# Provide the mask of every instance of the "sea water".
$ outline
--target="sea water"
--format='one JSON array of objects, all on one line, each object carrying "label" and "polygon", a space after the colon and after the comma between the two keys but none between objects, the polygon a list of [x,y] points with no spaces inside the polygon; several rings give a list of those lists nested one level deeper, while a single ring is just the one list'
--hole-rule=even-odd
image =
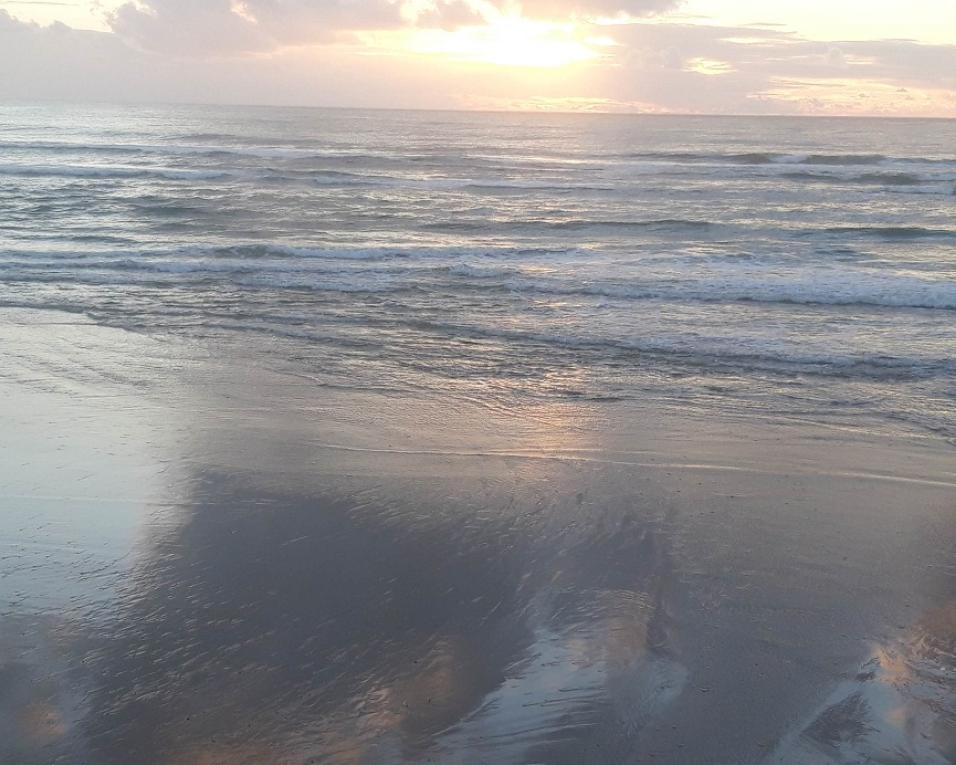
[{"label": "sea water", "polygon": [[956,122],[925,120],[694,117],[367,111],[247,107],[6,105],[0,109],[0,305],[77,311],[111,327],[211,340],[268,335],[276,367],[298,366],[321,384],[489,399],[607,398],[825,420],[879,423],[953,438],[956,425]]}]

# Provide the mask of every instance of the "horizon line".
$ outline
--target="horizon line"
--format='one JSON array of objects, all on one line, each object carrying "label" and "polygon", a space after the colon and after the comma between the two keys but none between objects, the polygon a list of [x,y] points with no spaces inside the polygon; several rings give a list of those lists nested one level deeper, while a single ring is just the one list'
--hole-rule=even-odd
[{"label": "horizon line", "polygon": [[373,106],[329,104],[289,104],[234,102],[171,101],[96,99],[38,98],[32,99],[19,98],[7,99],[0,97],[0,107],[8,105],[48,105],[136,107],[183,107],[238,108],[362,111],[470,114],[516,115],[537,115],[625,117],[687,118],[762,119],[825,119],[923,121],[956,121],[956,116],[942,116],[883,114],[845,114],[765,113],[676,112],[541,109],[506,109],[455,107]]}]

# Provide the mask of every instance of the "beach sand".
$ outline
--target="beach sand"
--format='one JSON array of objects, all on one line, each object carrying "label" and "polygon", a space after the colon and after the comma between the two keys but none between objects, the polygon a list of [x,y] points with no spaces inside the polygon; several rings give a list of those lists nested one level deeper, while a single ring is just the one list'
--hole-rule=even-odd
[{"label": "beach sand", "polygon": [[841,428],[723,413],[709,402],[673,408],[610,400],[523,401],[509,408],[438,391],[427,397],[328,388],[265,368],[253,345],[212,347],[109,329],[67,314],[10,311],[0,323],[6,365],[0,378],[0,540],[0,761],[12,763],[230,763],[844,763],[944,763],[956,761],[956,555],[956,464],[952,445],[924,435],[893,432],[863,420]]}]

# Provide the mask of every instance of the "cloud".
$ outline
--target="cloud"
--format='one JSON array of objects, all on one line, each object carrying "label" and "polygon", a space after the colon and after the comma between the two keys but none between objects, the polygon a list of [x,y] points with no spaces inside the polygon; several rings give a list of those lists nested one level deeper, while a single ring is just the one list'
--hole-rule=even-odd
[{"label": "cloud", "polygon": [[205,0],[199,3],[186,0],[163,0],[146,5],[127,3],[116,10],[109,19],[113,30],[122,37],[146,48],[169,53],[187,55],[204,52],[212,54],[240,51],[253,51],[272,47],[272,42],[265,32],[233,11],[228,0]]},{"label": "cloud", "polygon": [[461,105],[456,96],[461,90],[461,72],[452,67],[436,67],[432,59],[396,60],[392,57],[366,55],[360,50],[327,45],[309,49],[293,48],[269,57],[251,56],[193,59],[133,48],[113,33],[74,30],[61,24],[45,27],[19,21],[0,9],[0,101],[30,101],[45,100],[144,103],[266,104],[271,105],[338,106],[439,109]]},{"label": "cloud", "polygon": [[553,19],[588,18],[623,14],[633,17],[651,15],[674,9],[681,0],[129,0],[110,15],[110,25],[114,32],[141,48],[178,55],[201,56],[269,51],[288,46],[321,44],[336,40],[348,32],[397,29],[408,26],[423,28],[450,28],[481,23],[488,19],[520,8],[529,17]]},{"label": "cloud", "polygon": [[565,17],[593,18],[623,16],[634,18],[657,15],[672,11],[683,4],[683,0],[524,0],[519,4],[526,15],[551,19]]},{"label": "cloud", "polygon": [[397,29],[413,25],[440,28],[482,23],[487,10],[493,8],[488,0],[138,0],[121,5],[109,18],[111,28],[120,36],[143,49],[196,57],[270,51],[292,46],[304,46],[335,42],[350,32]]},{"label": "cloud", "polygon": [[329,42],[342,30],[395,28],[403,23],[400,5],[387,0],[233,0],[145,0],[141,2],[126,2],[110,16],[110,24],[115,33],[145,49],[180,55],[199,56],[271,50],[286,46]]},{"label": "cloud", "polygon": [[[700,113],[738,113],[956,114],[956,45],[932,45],[903,40],[843,41],[819,42],[803,38],[783,28],[762,26],[731,27],[677,23],[639,23],[613,28],[620,53],[614,62],[596,74],[592,95],[634,104],[652,103],[668,111]],[[893,95],[900,86],[920,91],[912,100],[902,101]]]},{"label": "cloud", "polygon": [[0,99],[103,99],[116,97],[121,81],[132,75],[137,64],[128,47],[115,36],[94,32],[81,32],[58,23],[45,27],[16,20],[4,10],[0,10]]}]

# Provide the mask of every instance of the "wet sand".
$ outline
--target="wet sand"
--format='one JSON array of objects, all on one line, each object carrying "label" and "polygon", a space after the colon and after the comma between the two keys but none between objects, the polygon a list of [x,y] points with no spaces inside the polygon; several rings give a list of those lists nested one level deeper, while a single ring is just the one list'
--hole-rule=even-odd
[{"label": "wet sand", "polygon": [[5,312],[0,332],[6,362],[0,381],[0,761],[15,763],[299,764],[484,763],[947,763],[956,761],[956,458],[950,443],[864,421],[843,428],[730,415],[704,402],[693,411],[612,401],[521,401],[509,408],[438,392],[418,397],[327,388],[259,366],[255,348],[210,348],[104,328],[63,313]]}]

